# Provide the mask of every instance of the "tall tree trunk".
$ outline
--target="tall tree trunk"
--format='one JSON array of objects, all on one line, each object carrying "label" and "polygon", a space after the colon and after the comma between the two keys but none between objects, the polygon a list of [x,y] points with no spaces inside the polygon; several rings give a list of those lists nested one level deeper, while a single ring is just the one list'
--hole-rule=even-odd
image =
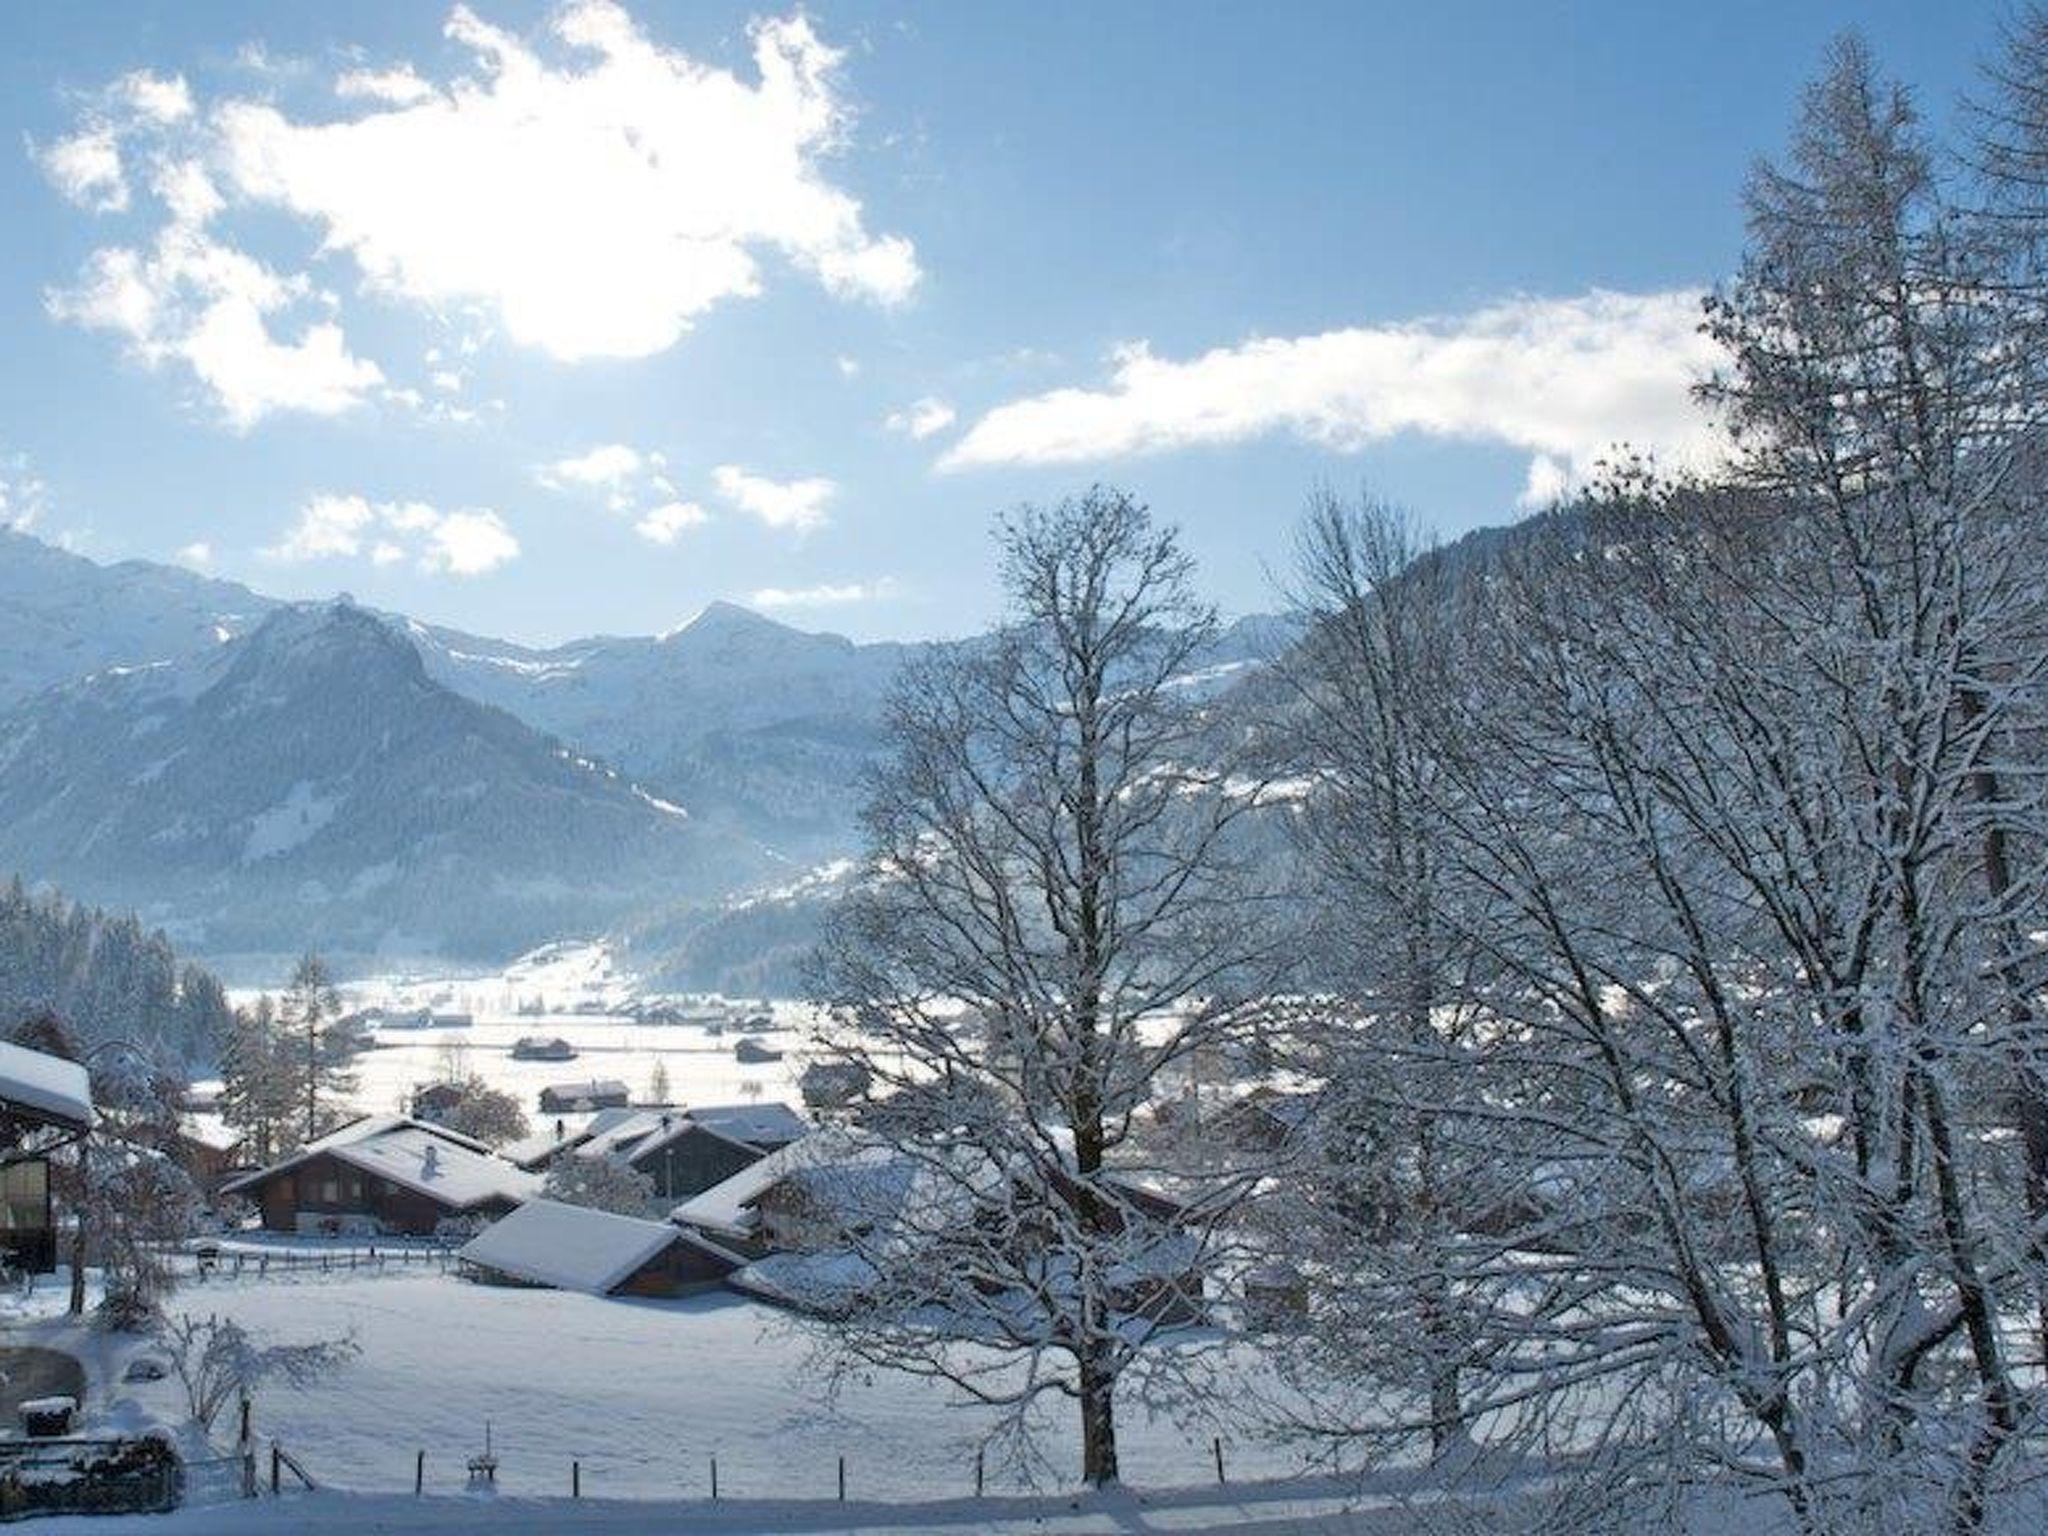
[{"label": "tall tree trunk", "polygon": [[1079,1394],[1083,1449],[1083,1480],[1090,1486],[1101,1487],[1118,1483],[1119,1475],[1113,1405],[1114,1375],[1106,1366],[1107,1341],[1089,1340],[1083,1344],[1079,1367]]}]

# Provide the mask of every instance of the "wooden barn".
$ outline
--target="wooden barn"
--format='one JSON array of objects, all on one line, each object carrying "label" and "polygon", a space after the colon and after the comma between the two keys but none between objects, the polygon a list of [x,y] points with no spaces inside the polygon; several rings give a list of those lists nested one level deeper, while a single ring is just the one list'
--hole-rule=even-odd
[{"label": "wooden barn", "polygon": [[669,1224],[546,1200],[532,1200],[481,1233],[459,1252],[460,1270],[470,1278],[487,1283],[573,1290],[595,1295],[676,1296],[718,1285],[743,1262],[704,1237]]},{"label": "wooden barn", "polygon": [[438,1125],[396,1116],[362,1118],[306,1145],[289,1158],[224,1183],[220,1193],[241,1195],[259,1204],[265,1229],[298,1234],[383,1233],[431,1236],[443,1222],[462,1218],[495,1219],[539,1192],[540,1180],[478,1142]]}]

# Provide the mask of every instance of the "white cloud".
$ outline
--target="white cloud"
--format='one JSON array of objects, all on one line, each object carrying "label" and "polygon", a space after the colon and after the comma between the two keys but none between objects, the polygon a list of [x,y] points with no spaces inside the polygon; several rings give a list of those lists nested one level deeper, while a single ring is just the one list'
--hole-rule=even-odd
[{"label": "white cloud", "polygon": [[340,75],[335,82],[335,93],[344,100],[369,100],[401,106],[413,105],[436,94],[433,86],[415,72],[409,64],[386,70],[353,70]]},{"label": "white cloud", "polygon": [[719,465],[713,472],[713,481],[720,493],[740,509],[772,528],[785,528],[801,533],[823,525],[828,520],[827,505],[838,489],[832,480],[816,476],[783,483],[748,472],[737,465]]},{"label": "white cloud", "polygon": [[117,136],[112,129],[105,126],[85,129],[38,152],[36,158],[47,179],[72,203],[93,213],[121,212],[129,206],[130,198]]},{"label": "white cloud", "polygon": [[212,565],[214,558],[214,551],[211,544],[203,540],[193,542],[180,547],[174,554],[173,558],[179,563],[195,569],[205,570]]},{"label": "white cloud", "polygon": [[542,486],[561,491],[583,490],[603,492],[609,497],[622,497],[651,463],[660,464],[659,455],[647,456],[628,444],[610,443],[595,446],[581,454],[564,457],[536,467],[535,477]]},{"label": "white cloud", "polygon": [[714,304],[760,292],[759,252],[775,251],[838,295],[892,303],[907,297],[920,276],[909,241],[867,231],[859,202],[825,178],[821,163],[841,143],[846,114],[835,76],[840,57],[801,16],[758,22],[751,32],[758,84],[656,44],[611,0],[579,0],[553,18],[562,63],[458,5],[445,31],[476,58],[477,74],[403,104],[357,77],[351,87],[380,106],[343,122],[296,122],[272,104],[231,100],[217,113],[225,166],[242,197],[291,209],[319,225],[323,248],[350,253],[373,289],[439,310],[482,303],[515,340],[563,359],[646,356],[666,349]]},{"label": "white cloud", "polygon": [[89,98],[82,109],[80,130],[33,154],[45,175],[70,202],[95,213],[125,212],[131,199],[121,148],[122,136],[138,130],[166,128],[190,118],[194,109],[188,86],[181,76],[160,77],[143,70],[125,75]]},{"label": "white cloud", "polygon": [[[650,355],[671,346],[706,309],[762,290],[764,258],[779,258],[839,296],[897,303],[920,279],[911,243],[867,228],[860,204],[827,174],[849,117],[838,79],[839,56],[801,15],[754,24],[751,71],[717,67],[654,43],[613,0],[575,0],[554,14],[545,46],[492,26],[463,4],[450,11],[445,30],[474,60],[456,79],[429,81],[410,65],[342,70],[331,84],[360,110],[339,120],[293,117],[272,101],[230,97],[201,110],[182,77],[131,72],[82,100],[75,133],[32,153],[65,197],[90,210],[121,212],[153,193],[164,218],[153,234],[93,252],[75,285],[47,296],[53,317],[114,332],[145,367],[188,366],[234,428],[246,429],[274,412],[336,414],[370,399],[419,409],[434,419],[473,420],[469,407],[427,408],[412,391],[386,388],[383,368],[351,350],[338,296],[317,290],[304,268],[318,258],[353,261],[364,291],[462,320],[464,353],[499,332],[562,359]],[[283,209],[313,226],[303,254],[253,256],[241,247],[238,220]],[[257,53],[246,61],[272,79],[281,66]],[[317,299],[322,313],[291,313]]]},{"label": "white cloud", "polygon": [[842,606],[882,599],[894,594],[897,586],[893,578],[883,577],[871,582],[857,582],[841,584],[822,584],[801,588],[763,587],[754,591],[750,598],[752,605],[770,610]]},{"label": "white cloud", "polygon": [[134,71],[120,78],[113,88],[114,99],[138,118],[161,126],[184,121],[193,114],[194,104],[187,82],[180,76],[158,76],[146,71]]},{"label": "white cloud", "polygon": [[1711,460],[1714,438],[1689,389],[1721,360],[1715,346],[1698,334],[1700,293],[1685,290],[1641,295],[1596,291],[1571,300],[1515,298],[1465,315],[1289,338],[1261,338],[1182,361],[1156,358],[1142,342],[1118,351],[1107,388],[1061,388],[1001,405],[978,419],[939,461],[947,470],[986,465],[1075,463],[1287,434],[1343,452],[1403,434],[1508,444],[1547,461],[1531,468],[1528,492],[1556,494],[1622,441],[1679,463]]},{"label": "white cloud", "polygon": [[635,532],[650,542],[665,546],[673,544],[684,531],[702,525],[710,519],[702,507],[690,502],[674,501],[654,507],[642,515],[635,523]]},{"label": "white cloud", "polygon": [[311,295],[304,277],[281,276],[245,253],[212,239],[199,226],[173,221],[147,252],[121,246],[94,251],[75,287],[45,295],[52,317],[121,335],[134,359],[152,369],[174,361],[183,363],[210,390],[228,424],[242,431],[279,410],[333,416],[356,406],[384,377],[377,365],[353,354],[339,325],[330,320],[310,321],[293,340],[281,340],[271,330],[271,318]]},{"label": "white cloud", "polygon": [[292,563],[367,556],[376,566],[390,565],[411,557],[422,572],[470,576],[489,572],[519,555],[519,543],[497,513],[486,509],[440,510],[424,502],[373,502],[362,495],[321,494],[310,497],[282,541],[263,552],[271,558]]},{"label": "white cloud", "polygon": [[915,440],[923,440],[943,431],[956,420],[956,412],[950,404],[939,398],[926,395],[906,408],[892,413],[885,419],[884,425],[889,430],[906,434]]},{"label": "white cloud", "polygon": [[459,576],[484,574],[518,556],[520,545],[498,514],[488,510],[463,510],[443,514],[426,532],[426,547],[419,558],[422,570],[442,571]]},{"label": "white cloud", "polygon": [[861,364],[857,359],[846,355],[840,355],[835,358],[835,365],[842,378],[851,379],[859,375],[861,371]]},{"label": "white cloud", "polygon": [[[307,319],[293,339],[280,339],[272,325],[318,297],[303,274],[282,274],[213,235],[210,226],[225,204],[213,180],[195,158],[161,158],[150,183],[169,216],[148,248],[109,246],[93,251],[73,288],[48,291],[45,305],[53,318],[116,334],[131,356],[148,369],[181,363],[208,389],[229,425],[242,431],[280,410],[332,416],[358,405],[384,378],[378,366],[353,354],[340,327],[332,318]],[[159,82],[143,92],[145,99],[168,92]]]},{"label": "white cloud", "polygon": [[48,484],[35,472],[27,454],[0,452],[0,529],[25,531],[36,525],[47,509]]}]

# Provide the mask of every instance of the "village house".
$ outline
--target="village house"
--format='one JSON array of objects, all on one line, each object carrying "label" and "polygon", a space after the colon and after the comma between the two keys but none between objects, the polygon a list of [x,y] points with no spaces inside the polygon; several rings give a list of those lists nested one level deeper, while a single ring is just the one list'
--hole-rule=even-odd
[{"label": "village house", "polygon": [[613,1158],[653,1180],[657,1197],[678,1201],[703,1191],[806,1135],[812,1127],[793,1110],[780,1103],[641,1110],[592,1127],[567,1150],[571,1156]]},{"label": "village house", "polygon": [[83,1065],[12,1043],[0,1042],[0,1250],[12,1265],[31,1274],[51,1272],[55,1268],[56,1234],[50,1195],[49,1155],[60,1147],[79,1141],[92,1128],[94,1113],[87,1071]]},{"label": "village house", "polygon": [[580,1113],[604,1109],[626,1107],[630,1102],[630,1091],[624,1082],[616,1079],[593,1079],[550,1085],[541,1089],[538,1100],[539,1110],[545,1114]]},{"label": "village house", "polygon": [[180,1116],[172,1154],[205,1198],[213,1199],[226,1179],[246,1168],[246,1137],[225,1124],[218,1114],[192,1111]]},{"label": "village house", "polygon": [[287,1159],[226,1182],[221,1193],[242,1195],[258,1203],[265,1229],[298,1234],[340,1233],[430,1235],[450,1220],[493,1220],[539,1192],[540,1178],[492,1152],[486,1145],[435,1124],[395,1115],[362,1118],[306,1145]]},{"label": "village house", "polygon": [[593,1295],[677,1296],[719,1285],[743,1260],[699,1235],[673,1225],[545,1200],[531,1200],[472,1239],[458,1254],[462,1274],[485,1283],[573,1290]]},{"label": "village house", "polygon": [[413,1118],[424,1121],[441,1122],[462,1101],[469,1091],[467,1084],[453,1081],[439,1081],[424,1084],[416,1088],[411,1096],[410,1111]]}]

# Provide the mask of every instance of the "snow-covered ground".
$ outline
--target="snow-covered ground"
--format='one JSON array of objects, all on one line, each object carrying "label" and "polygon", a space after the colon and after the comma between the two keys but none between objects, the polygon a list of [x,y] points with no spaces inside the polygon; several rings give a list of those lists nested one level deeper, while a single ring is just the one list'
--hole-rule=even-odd
[{"label": "snow-covered ground", "polygon": [[[1117,1492],[1028,1499],[1005,1498],[903,1504],[766,1501],[623,1503],[593,1500],[382,1496],[313,1493],[123,1519],[85,1517],[39,1522],[38,1530],[64,1536],[106,1536],[112,1531],[183,1533],[288,1533],[292,1536],[388,1536],[420,1530],[446,1536],[670,1536],[683,1531],[715,1536],[853,1532],[868,1536],[929,1536],[970,1532],[990,1536],[1128,1536],[1132,1533],[1234,1532],[1242,1536],[1418,1536],[1418,1510],[1448,1513],[1460,1536],[1521,1532],[1531,1528],[1526,1507],[1510,1499],[1415,1500],[1337,1485],[1291,1484],[1257,1487],[1190,1489],[1152,1495]],[[1747,1510],[1742,1520],[1693,1525],[1690,1536],[1774,1536],[1782,1526]]]},{"label": "snow-covered ground", "polygon": [[[716,1035],[699,1024],[640,1025],[626,1014],[640,997],[634,977],[618,968],[613,952],[603,942],[548,945],[495,974],[461,978],[386,977],[352,981],[341,989],[346,1007],[470,1015],[475,1023],[459,1028],[378,1028],[375,1047],[358,1059],[356,1108],[377,1114],[403,1109],[414,1086],[468,1070],[512,1094],[539,1128],[537,1094],[548,1084],[597,1078],[619,1078],[637,1100],[647,1100],[656,1062],[664,1064],[673,1101],[684,1104],[740,1103],[752,1099],[798,1103],[795,1085],[808,1011],[798,1003],[732,1000],[741,1011],[772,1013],[778,1029],[761,1037],[770,1047],[787,1052],[782,1061],[750,1064],[737,1061],[733,1048],[746,1031],[731,1027]],[[579,1052],[572,1062],[514,1061],[509,1052],[519,1037],[536,1034],[563,1038]],[[520,1012],[544,1004],[544,1014]]]},{"label": "snow-covered ground", "polygon": [[[714,1454],[727,1498],[833,1498],[840,1455],[846,1456],[849,1496],[871,1500],[936,1499],[972,1493],[975,1449],[991,1411],[963,1403],[944,1385],[884,1372],[850,1384],[829,1402],[810,1363],[811,1342],[779,1311],[723,1290],[677,1301],[643,1301],[478,1285],[433,1272],[266,1276],[188,1283],[172,1301],[173,1310],[229,1316],[280,1342],[355,1333],[361,1356],[313,1389],[265,1391],[255,1407],[259,1433],[283,1442],[325,1486],[364,1492],[411,1490],[416,1452],[426,1450],[430,1491],[458,1492],[488,1421],[505,1493],[534,1496],[567,1493],[572,1460],[580,1460],[586,1495],[635,1499],[705,1497]],[[1269,1478],[1301,1470],[1300,1458],[1254,1441],[1242,1426],[1176,1426],[1127,1393],[1119,1430],[1126,1479],[1158,1487],[1213,1482],[1211,1428],[1223,1434],[1232,1475]],[[1077,1433],[1069,1404],[1047,1402],[1044,1423],[1053,1487],[1072,1482]],[[183,1416],[175,1382],[116,1387],[145,1413],[170,1422]],[[986,1471],[990,1492],[1026,1486],[992,1458]]]}]

